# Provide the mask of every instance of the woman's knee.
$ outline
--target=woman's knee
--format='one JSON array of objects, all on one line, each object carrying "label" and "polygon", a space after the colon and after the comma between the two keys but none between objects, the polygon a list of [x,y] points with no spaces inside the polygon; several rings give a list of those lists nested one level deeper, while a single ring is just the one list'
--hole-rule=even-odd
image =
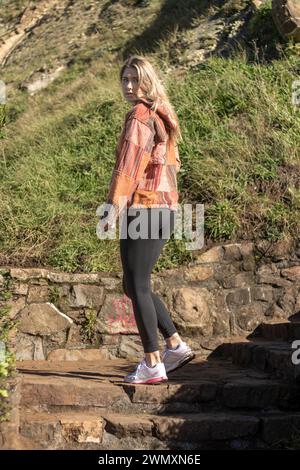
[{"label": "woman's knee", "polygon": [[126,282],[124,275],[123,278],[122,282],[123,290],[126,296],[130,298],[132,297],[132,293],[131,290],[128,285],[127,280]]}]

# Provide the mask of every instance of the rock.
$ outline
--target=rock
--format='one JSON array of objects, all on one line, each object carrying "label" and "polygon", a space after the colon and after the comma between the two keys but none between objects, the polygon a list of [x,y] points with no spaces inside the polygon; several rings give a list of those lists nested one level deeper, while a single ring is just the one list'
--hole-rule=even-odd
[{"label": "rock", "polygon": [[277,302],[279,306],[284,311],[286,315],[291,315],[297,312],[297,309],[295,309],[296,300],[298,291],[298,289],[290,288],[291,289],[286,289],[284,293],[278,298]]},{"label": "rock", "polygon": [[[214,279],[223,287],[225,287],[225,285],[229,286],[233,284],[234,284],[234,278],[239,274],[241,274],[240,269],[240,264],[239,260],[234,262],[226,264],[219,264],[215,265],[214,272]],[[249,275],[249,273],[243,273],[243,275]]]},{"label": "rock", "polygon": [[297,314],[298,310],[300,313],[300,291],[299,294],[297,296],[295,304],[295,311]]},{"label": "rock", "polygon": [[132,307],[132,302],[125,294],[119,295],[107,294],[103,305],[99,314],[99,317],[97,321],[97,330],[101,333],[108,333],[112,334],[123,333],[129,334],[138,333],[138,331]]},{"label": "rock", "polygon": [[294,416],[294,414],[288,414],[288,413],[283,416],[267,416],[262,418],[262,436],[265,441],[269,443],[274,443],[279,442],[285,439],[290,440],[293,433],[295,429],[299,428],[300,422],[299,416]]},{"label": "rock", "polygon": [[37,337],[30,335],[26,335],[18,333],[17,339],[15,347],[15,351],[16,359],[21,361],[26,360],[44,360],[45,358],[42,341],[41,337]]},{"label": "rock", "polygon": [[213,295],[207,288],[192,288],[186,287],[174,291],[173,296],[175,314],[174,315],[174,321],[181,331],[187,333],[187,332],[199,335],[208,336],[212,335],[213,331],[212,317],[211,313],[213,305]]},{"label": "rock", "polygon": [[[69,311],[73,311],[73,310],[70,305],[70,299],[71,297],[73,303],[72,292],[73,284],[59,284],[54,286],[53,288],[57,293],[57,295],[55,301],[53,300],[58,309],[62,311],[67,313]],[[75,308],[74,310],[78,310],[78,312],[83,311],[83,309],[79,309]]]},{"label": "rock", "polygon": [[10,309],[8,314],[9,316],[9,318],[14,319],[25,306],[25,298],[23,297],[21,297],[16,300],[9,300],[6,304]]},{"label": "rock", "polygon": [[146,385],[140,384],[139,388],[133,384],[125,384],[124,389],[130,398],[132,403],[149,404],[162,404],[170,402],[172,395],[177,396],[175,395],[180,389],[180,385],[171,387],[170,385],[161,384],[160,388],[156,387],[149,387]]},{"label": "rock", "polygon": [[300,40],[300,5],[299,0],[272,0],[272,16],[275,24],[279,32],[284,38],[293,39],[298,43]]},{"label": "rock", "polygon": [[48,355],[47,360],[52,361],[100,361],[104,359],[109,359],[109,355],[107,349],[102,348],[100,349],[56,349],[51,351]]},{"label": "rock", "polygon": [[246,288],[242,289],[237,289],[232,292],[229,293],[226,297],[226,301],[228,305],[245,305],[250,303],[251,299],[251,295],[250,288]]},{"label": "rock", "polygon": [[102,417],[92,416],[87,413],[58,413],[54,414],[40,413],[31,410],[28,415],[24,414],[21,419],[20,427],[22,436],[34,441],[37,435],[40,443],[47,448],[52,449],[60,445],[66,445],[70,448],[77,443],[94,443],[98,444],[102,442],[104,426],[104,421]]},{"label": "rock", "polygon": [[259,300],[264,301],[270,303],[272,303],[274,298],[273,289],[271,286],[254,286],[252,287],[251,288],[251,297],[255,300]]},{"label": "rock", "polygon": [[281,276],[262,274],[257,276],[257,283],[262,284],[268,284],[272,285],[276,287],[281,287],[288,288],[292,286],[292,282],[289,281],[280,277]]},{"label": "rock", "polygon": [[[121,339],[124,338],[126,339],[127,337],[125,334],[124,337],[117,335],[102,334],[101,337],[101,345],[118,347],[117,346],[119,345],[119,340],[123,340]],[[129,337],[130,339],[130,336]]]},{"label": "rock", "polygon": [[141,339],[138,335],[134,336],[122,335],[120,339],[120,343],[118,349],[118,357],[119,357],[131,360],[137,360],[138,357],[143,357],[143,348],[142,344]]},{"label": "rock", "polygon": [[47,302],[48,303],[33,303],[23,309],[20,316],[19,331],[33,335],[50,336],[58,332],[69,328],[73,322],[71,319],[61,312],[52,304]]},{"label": "rock", "polygon": [[39,380],[38,382],[33,378],[27,379],[22,390],[22,406],[34,406],[46,404],[48,407],[55,406],[62,406],[81,407],[98,407],[104,408],[109,407],[117,401],[128,405],[131,401],[124,391],[122,387],[117,387],[108,382],[92,380],[84,380],[78,377],[73,380],[69,380],[68,374],[65,376],[58,375],[51,376],[46,380]]},{"label": "rock", "polygon": [[264,313],[267,308],[267,304],[263,305],[263,303],[257,302],[252,302],[251,304],[238,306],[240,307],[235,310],[235,316],[237,324],[242,330],[247,331],[253,331],[257,325],[261,323],[264,317]]},{"label": "rock", "polygon": [[243,269],[246,271],[255,271],[255,259],[253,255],[245,255],[242,263]]},{"label": "rock", "polygon": [[214,273],[213,268],[209,266],[193,266],[195,267],[191,267],[184,272],[184,277],[186,281],[203,281],[212,278]]},{"label": "rock", "polygon": [[226,245],[223,245],[224,251],[224,260],[229,261],[237,260],[241,260],[242,258],[242,252],[241,254],[240,246],[237,244],[230,244]]},{"label": "rock", "polygon": [[47,302],[49,299],[49,290],[48,286],[45,286],[35,285],[33,286],[29,286],[29,290],[27,300],[28,303],[30,303]]},{"label": "rock", "polygon": [[33,357],[33,360],[45,360],[45,358],[43,346],[43,342],[41,337],[36,337],[35,340],[35,345]]},{"label": "rock", "polygon": [[259,426],[259,419],[252,416],[235,416],[228,413],[210,414],[202,413],[185,420],[180,417],[155,417],[153,420],[155,427],[155,435],[164,439],[183,439],[187,441],[198,442],[202,440],[207,440],[212,439],[217,440],[230,439],[235,437],[239,437],[256,434]]},{"label": "rock", "polygon": [[155,292],[161,290],[163,290],[165,286],[164,279],[160,277],[158,277],[152,274],[150,282],[151,284],[151,290]]},{"label": "rock", "polygon": [[114,290],[122,288],[122,282],[118,279],[111,277],[101,277],[100,275],[99,279],[102,286],[103,285],[104,286],[106,290]]},{"label": "rock", "polygon": [[19,282],[13,282],[12,285],[12,291],[13,293],[18,295],[22,295],[26,296],[28,292],[28,285],[27,283]]},{"label": "rock", "polygon": [[300,282],[300,266],[294,266],[284,269],[281,270],[281,275],[291,281]]},{"label": "rock", "polygon": [[[80,324],[80,325],[86,321],[85,309],[83,308],[81,309],[74,309],[70,310],[66,309],[60,309],[64,311],[65,311],[67,316],[71,318],[76,324]],[[58,304],[60,305],[59,301]],[[72,324],[72,326],[71,329],[73,326]]]},{"label": "rock", "polygon": [[283,309],[282,309],[275,303],[270,306],[269,306],[265,312],[265,316],[275,319],[286,319],[288,316]]},{"label": "rock", "polygon": [[252,242],[244,242],[240,244],[239,243],[239,248],[243,257],[246,258],[250,256],[253,256],[254,247],[254,243]]},{"label": "rock", "polygon": [[223,258],[224,249],[220,246],[215,246],[204,252],[196,256],[195,264],[210,263],[214,263],[221,262]]},{"label": "rock", "polygon": [[67,335],[67,330],[61,330],[50,336],[44,336],[43,339],[43,345],[46,358],[50,352],[51,351],[55,349],[61,348],[65,348],[66,347]]},{"label": "rock", "polygon": [[267,0],[251,0],[251,1],[254,6],[254,7],[258,8]]},{"label": "rock", "polygon": [[33,95],[42,89],[46,88],[51,83],[64,71],[66,65],[60,65],[57,69],[50,73],[47,72],[45,73],[34,72],[27,80],[21,83],[19,88],[28,91],[29,95]]},{"label": "rock", "polygon": [[151,436],[152,432],[153,424],[151,420],[146,418],[139,418],[138,421],[131,418],[131,416],[118,416],[108,415],[105,419],[107,424],[106,425],[106,431],[116,435],[119,438],[126,437],[130,435],[138,437],[139,436]]},{"label": "rock", "polygon": [[70,328],[68,334],[66,345],[66,348],[79,348],[84,347],[84,339],[83,335],[81,331],[81,327],[82,326],[73,324]]},{"label": "rock", "polygon": [[201,338],[201,346],[204,347],[205,341],[209,341],[205,344],[214,344],[215,341],[226,336],[230,335],[230,317],[231,313],[226,301],[226,293],[219,289],[214,291],[214,303],[212,307],[213,333],[214,337],[207,340],[207,338]]},{"label": "rock", "polygon": [[275,261],[286,258],[294,252],[295,246],[295,241],[291,236],[287,236],[287,237],[272,244],[271,252],[272,256]]},{"label": "rock", "polygon": [[48,271],[46,269],[32,268],[23,269],[19,268],[11,268],[10,273],[11,277],[17,279],[21,281],[25,281],[36,278],[38,279],[41,278],[47,278]]},{"label": "rock", "polygon": [[241,377],[243,378],[226,383],[223,389],[222,398],[225,405],[230,408],[240,408],[244,407],[249,408],[255,408],[271,406],[280,400],[288,393],[288,385],[275,381],[271,382],[270,379],[255,379],[252,377]]},{"label": "rock", "polygon": [[279,271],[275,263],[271,263],[258,267],[257,272],[258,275],[271,275],[278,274],[279,276]]},{"label": "rock", "polygon": [[89,284],[98,283],[99,279],[99,275],[96,273],[69,273],[51,272],[47,272],[47,278],[51,281],[57,283],[72,283],[76,284],[80,283],[85,284]]},{"label": "rock", "polygon": [[104,424],[104,420],[100,417],[96,418],[84,419],[86,420],[73,418],[68,418],[60,419],[62,437],[68,442],[76,442],[80,443],[84,442],[89,443],[87,442],[101,443],[103,434]]},{"label": "rock", "polygon": [[254,284],[255,279],[254,278],[254,274],[251,272],[242,272],[228,277],[223,280],[223,287],[226,288],[236,288],[247,287],[250,285]]}]

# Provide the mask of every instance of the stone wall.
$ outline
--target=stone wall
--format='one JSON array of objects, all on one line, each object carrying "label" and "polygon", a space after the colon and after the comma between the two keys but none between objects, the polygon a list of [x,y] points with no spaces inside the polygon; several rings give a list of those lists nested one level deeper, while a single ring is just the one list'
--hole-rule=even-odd
[{"label": "stone wall", "polygon": [[[166,305],[180,334],[195,350],[207,353],[221,343],[237,336],[245,337],[261,323],[297,318],[300,313],[300,240],[289,239],[275,243],[261,241],[255,245],[251,242],[220,245],[198,252],[193,262],[187,266],[152,275],[151,286]],[[80,359],[84,350],[85,359],[99,357],[111,357],[136,358],[143,350],[133,314],[131,300],[124,294],[122,286],[122,273],[83,273],[73,274],[58,272],[51,269],[25,269],[2,267],[0,271],[0,306],[9,305],[11,318],[18,322],[11,339],[18,360],[69,359]],[[163,337],[159,334],[160,347],[163,348]],[[3,287],[11,293],[9,301]]]}]

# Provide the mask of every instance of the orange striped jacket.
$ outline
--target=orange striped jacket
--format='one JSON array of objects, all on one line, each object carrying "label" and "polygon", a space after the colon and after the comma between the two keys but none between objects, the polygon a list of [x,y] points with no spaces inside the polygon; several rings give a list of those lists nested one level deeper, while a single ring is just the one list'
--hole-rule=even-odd
[{"label": "orange striped jacket", "polygon": [[108,219],[109,225],[114,225],[125,207],[143,208],[154,207],[168,207],[173,210],[178,210],[178,197],[177,174],[180,169],[181,165],[177,144],[172,145],[167,130],[167,126],[174,127],[175,123],[162,101],[155,112],[151,108],[152,103],[141,97],[139,100],[126,115],[123,130],[119,138],[115,153],[116,159],[109,187],[109,191],[106,202],[112,210],[108,211]]}]

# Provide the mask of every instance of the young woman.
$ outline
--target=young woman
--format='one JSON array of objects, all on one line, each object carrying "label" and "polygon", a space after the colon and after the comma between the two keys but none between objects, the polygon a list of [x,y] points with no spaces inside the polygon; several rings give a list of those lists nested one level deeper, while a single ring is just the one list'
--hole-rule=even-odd
[{"label": "young woman", "polygon": [[[116,150],[116,160],[110,184],[107,202],[111,209],[106,216],[104,222],[104,230],[114,227],[117,219],[123,211],[127,212],[121,223],[120,251],[123,270],[123,288],[126,295],[131,299],[136,322],[143,346],[145,356],[132,373],[128,374],[123,380],[132,383],[154,383],[167,380],[167,373],[180,367],[193,359],[195,355],[191,349],[180,337],[163,302],[151,289],[150,279],[152,270],[164,246],[174,229],[176,211],[178,207],[177,174],[181,165],[176,142],[181,136],[177,115],[170,103],[163,85],[150,62],[143,57],[135,55],[126,60],[120,71],[120,81],[124,98],[133,106],[126,115],[124,125]],[[159,328],[166,342],[161,362],[158,346],[157,328]],[[140,234],[136,230],[139,222]]]}]

